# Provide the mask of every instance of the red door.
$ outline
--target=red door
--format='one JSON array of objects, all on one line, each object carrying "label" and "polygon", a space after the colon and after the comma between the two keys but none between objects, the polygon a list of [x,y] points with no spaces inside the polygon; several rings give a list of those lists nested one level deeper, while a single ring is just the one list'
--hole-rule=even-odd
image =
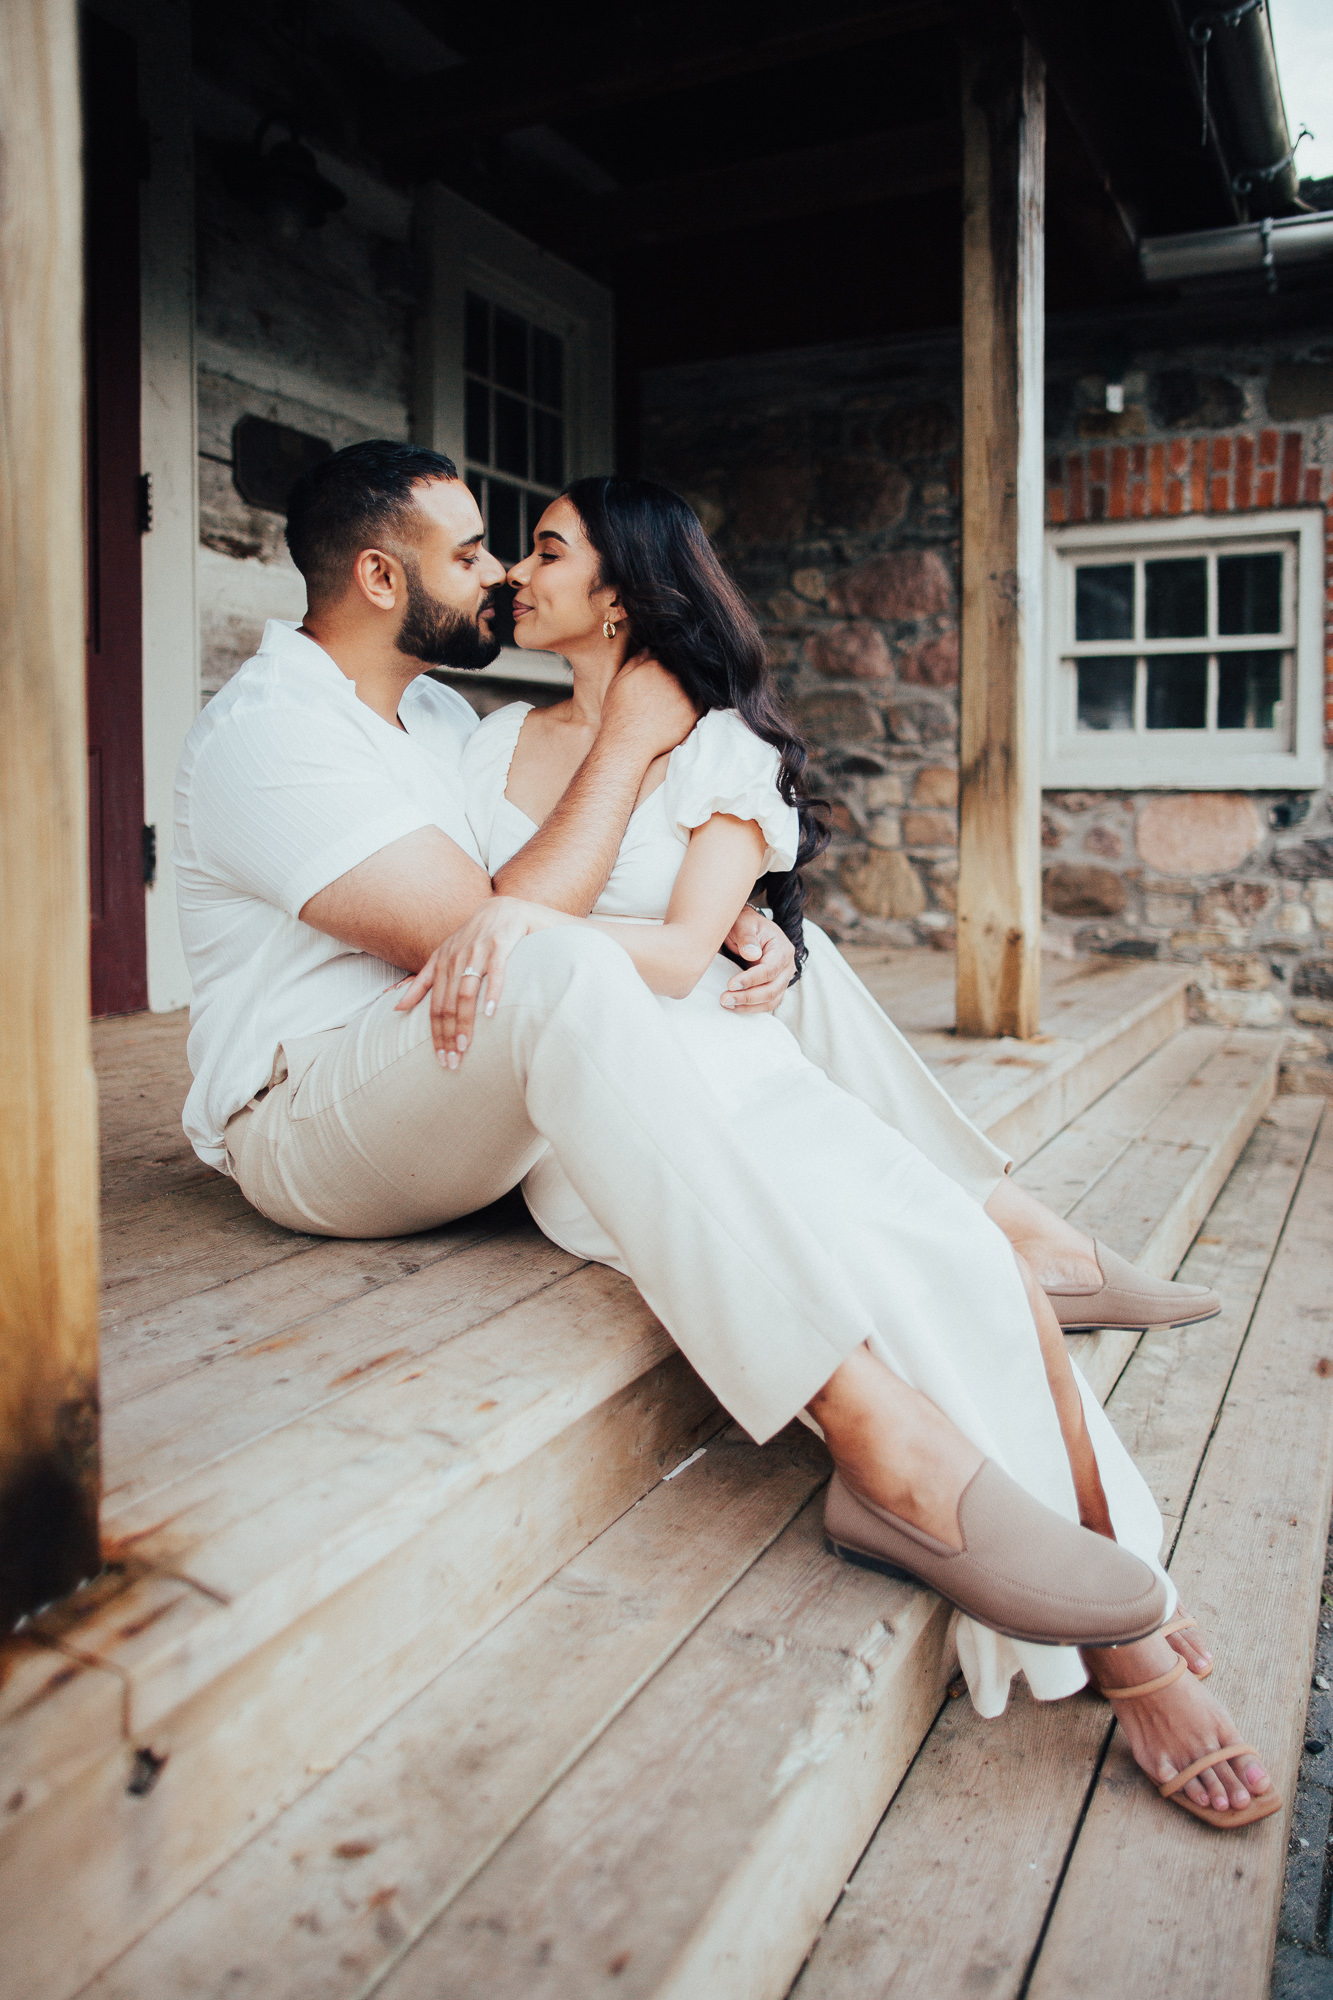
[{"label": "red door", "polygon": [[147,1007],[144,881],[141,571],[139,250],[138,231],[140,137],[136,103],[136,48],[131,38],[87,12],[82,17],[86,251],[87,690],[92,999],[94,1016],[128,1012]]}]

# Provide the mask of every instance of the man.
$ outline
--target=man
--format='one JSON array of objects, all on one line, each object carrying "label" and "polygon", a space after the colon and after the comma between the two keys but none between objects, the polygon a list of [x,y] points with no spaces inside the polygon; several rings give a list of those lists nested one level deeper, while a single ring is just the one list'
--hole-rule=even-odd
[{"label": "man", "polygon": [[[209,704],[188,736],[177,781],[176,854],[182,929],[194,983],[186,1128],[200,1156],[233,1175],[256,1208],[294,1230],[381,1237],[430,1227],[483,1206],[514,1186],[549,1142],[580,1197],[615,1242],[640,1291],[723,1403],[760,1442],[810,1405],[853,1489],[937,1550],[961,1546],[960,1508],[982,1458],[944,1411],[874,1359],[865,1345],[894,1301],[893,1271],[875,1269],[876,1307],[838,1255],[854,1208],[866,1241],[881,1227],[879,1182],[847,1188],[845,1125],[870,1116],[849,1094],[834,1091],[796,1150],[780,1095],[735,1130],[719,1112],[625,952],[583,921],[607,880],[648,765],[687,735],[696,717],[675,681],[650,661],[625,670],[610,690],[597,740],[558,808],[491,884],[464,818],[458,760],[474,718],[459,696],[422,677],[427,664],[477,665],[494,654],[485,599],[504,573],[486,551],[477,503],[449,460],[412,446],[367,441],[324,460],[294,492],[287,535],[310,600],[300,629],[270,621],[260,651]],[[1143,1563],[1012,1487],[1012,1506],[1041,1516],[1042,1559],[1010,1548],[1003,1578],[968,1556],[981,1620],[995,1623],[997,1594],[1022,1597],[1013,1628],[1069,1644],[1073,1604],[1091,1642],[1118,1643],[1159,1621],[1167,1600]],[[399,1010],[392,984],[489,904],[513,938],[502,999],[473,1022],[480,979],[465,972],[452,1064],[437,1063],[428,1009]],[[914,1192],[942,1274],[961,1236],[1011,1289],[1003,1246],[957,1189],[920,1160]],[[1053,1535],[1070,1566],[1057,1620],[1047,1582]],[[882,1125],[886,1175],[897,1174],[902,1144]],[[983,1316],[993,1290],[963,1273]]]}]

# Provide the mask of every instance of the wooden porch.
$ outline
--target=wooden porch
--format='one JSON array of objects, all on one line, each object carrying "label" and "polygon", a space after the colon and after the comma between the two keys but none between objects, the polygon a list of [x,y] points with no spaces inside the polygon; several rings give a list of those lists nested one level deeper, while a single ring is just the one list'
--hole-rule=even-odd
[{"label": "wooden porch", "polygon": [[[832,1563],[820,1542],[823,1451],[798,1427],[761,1452],[727,1424],[626,1280],[553,1249],[514,1201],[427,1236],[377,1244],[302,1239],[266,1223],[188,1151],[178,1120],[186,1080],[183,1018],[140,1016],[96,1028],[103,1131],[105,1536],[117,1561],[107,1577],[10,1644],[0,1708],[0,1899],[8,1915],[0,1992],[27,2000],[152,2000],[187,1993],[281,1996],[734,1996],[1018,1993],[1120,1995],[1131,1978],[1153,1990],[1264,1994],[1285,1859],[1285,1817],[1239,1837],[1235,1850],[1151,1798],[1090,1697],[1043,1711],[1020,1697],[997,1724],[946,1698],[954,1667],[940,1601]],[[1279,1038],[1187,1025],[1183,969],[1102,959],[1050,963],[1037,1042],[964,1044],[948,1031],[953,969],[939,953],[865,953],[859,967],[972,1113],[1021,1157],[1023,1182],[1148,1266],[1214,1282],[1227,1302],[1221,1321],[1146,1341],[1105,1333],[1074,1344],[1164,1506],[1183,1593],[1218,1642],[1221,1686],[1290,1788],[1299,1752],[1333,1476],[1324,1241],[1333,1204],[1333,1139],[1320,1100],[1272,1098]]]}]

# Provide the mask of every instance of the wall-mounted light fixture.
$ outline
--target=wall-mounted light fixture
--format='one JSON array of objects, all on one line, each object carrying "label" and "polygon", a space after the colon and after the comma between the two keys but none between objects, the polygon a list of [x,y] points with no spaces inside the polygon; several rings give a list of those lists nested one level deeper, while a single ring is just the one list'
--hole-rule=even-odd
[{"label": "wall-mounted light fixture", "polygon": [[[232,153],[229,180],[236,196],[261,217],[273,242],[288,245],[298,242],[307,230],[320,228],[331,215],[346,206],[346,194],[320,174],[314,154],[300,142],[296,127],[284,118],[270,114],[261,121],[252,144],[242,155],[239,149]],[[285,130],[286,138],[273,136]]]}]

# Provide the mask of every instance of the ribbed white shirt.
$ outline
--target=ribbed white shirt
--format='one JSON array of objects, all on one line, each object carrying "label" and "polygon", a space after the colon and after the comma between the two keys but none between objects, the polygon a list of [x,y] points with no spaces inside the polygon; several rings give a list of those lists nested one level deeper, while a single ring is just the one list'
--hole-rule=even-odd
[{"label": "ribbed white shirt", "polygon": [[193,986],[188,1056],[193,1078],[182,1121],[199,1158],[226,1173],[223,1133],[228,1119],[268,1080],[282,1040],[341,1026],[402,975],[400,970],[302,924],[298,913],[311,896],[384,847],[427,824],[442,828],[474,862],[480,858],[465,810],[459,760],[478,718],[460,694],[424,676],[412,683],[399,706],[399,731],[357,698],[355,687],[320,646],[287,621],[269,620],[258,652],[205,707],[186,739],[176,778],[174,859],[181,931]]}]

